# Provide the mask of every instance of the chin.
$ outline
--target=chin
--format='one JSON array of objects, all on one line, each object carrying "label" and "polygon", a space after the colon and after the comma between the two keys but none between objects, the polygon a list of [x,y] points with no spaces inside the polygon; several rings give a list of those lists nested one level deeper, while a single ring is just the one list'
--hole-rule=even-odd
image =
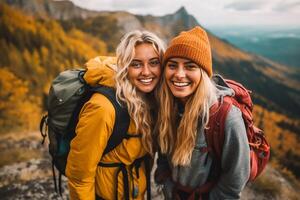
[{"label": "chin", "polygon": [[174,95],[175,97],[179,99],[184,99],[188,97],[185,95]]},{"label": "chin", "polygon": [[139,91],[143,93],[149,93],[153,91],[154,89],[154,87],[145,87],[141,88],[138,88]]},{"label": "chin", "polygon": [[177,93],[172,93],[174,97],[179,98],[179,99],[188,97],[190,95],[182,94],[184,93],[179,93],[175,92]]}]

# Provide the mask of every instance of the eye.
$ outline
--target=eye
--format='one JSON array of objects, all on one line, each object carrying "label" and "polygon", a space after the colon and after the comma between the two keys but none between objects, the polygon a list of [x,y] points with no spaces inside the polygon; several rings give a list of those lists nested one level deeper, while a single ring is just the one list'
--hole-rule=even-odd
[{"label": "eye", "polygon": [[185,68],[188,70],[194,70],[200,67],[197,66],[199,65],[193,64],[187,64],[186,66],[185,64]]},{"label": "eye", "polygon": [[149,63],[150,66],[155,67],[159,65],[160,65],[160,63],[159,59],[154,59],[156,60],[151,60]]},{"label": "eye", "polygon": [[137,61],[133,61],[130,63],[130,67],[138,68],[142,67],[142,63]]},{"label": "eye", "polygon": [[178,66],[176,64],[172,63],[167,63],[167,67],[170,69],[174,69]]}]

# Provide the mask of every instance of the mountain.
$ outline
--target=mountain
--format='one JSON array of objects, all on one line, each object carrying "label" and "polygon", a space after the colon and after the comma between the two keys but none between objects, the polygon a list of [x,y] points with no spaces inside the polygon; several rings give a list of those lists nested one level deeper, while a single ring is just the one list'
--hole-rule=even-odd
[{"label": "mountain", "polygon": [[237,26],[235,27],[212,27],[213,32],[218,35],[218,36],[227,40],[238,47],[245,50],[265,57],[288,66],[295,67],[300,67],[300,62],[299,58],[300,54],[300,28],[290,27],[249,27]]},{"label": "mountain", "polygon": [[109,51],[114,52],[122,36],[129,31],[138,29],[141,30],[150,30],[160,36],[163,40],[167,41],[176,35],[181,31],[189,28],[198,25],[198,24],[195,18],[187,13],[186,9],[182,7],[176,13],[168,15],[161,17],[157,17],[149,15],[145,16],[138,15],[134,15],[130,13],[122,11],[114,12],[99,12],[97,16],[90,18],[85,19],[81,18],[76,18],[68,20],[59,20],[62,25],[67,31],[76,28],[102,39],[106,41]]},{"label": "mountain", "polygon": [[[192,27],[199,25],[197,21],[193,16],[188,14],[187,10],[183,7],[179,8],[175,13],[159,17],[149,15],[145,16],[137,15],[137,19],[140,21],[142,26],[141,29],[151,30],[152,31],[159,35],[160,37],[166,41],[168,41],[175,36],[179,34],[182,30],[186,30]],[[122,24],[122,28],[126,28],[126,24]]]},{"label": "mountain", "polygon": [[[214,71],[223,74],[225,77],[237,80],[243,83],[249,89],[255,91],[254,101],[272,110],[276,110],[281,112],[285,112],[290,115],[299,117],[300,109],[300,89],[298,86],[300,82],[298,70],[276,63],[266,58],[245,52],[224,40],[217,37],[212,33],[208,31],[208,35],[212,46]],[[104,38],[107,43],[108,49],[113,52],[119,40],[123,34],[131,30],[138,29],[144,29],[153,31],[167,42],[181,31],[189,29],[197,25],[201,26],[193,16],[189,15],[184,8],[181,8],[173,14],[159,17],[149,15],[145,16],[139,15],[134,15],[127,12],[106,12],[100,13],[95,18],[66,20],[60,21],[66,31],[75,28],[100,38]]]},{"label": "mountain", "polygon": [[0,2],[5,3],[14,7],[19,8],[26,12],[28,14],[33,14],[41,18],[49,17],[51,18],[64,20],[76,18],[84,18],[91,17],[97,15],[98,11],[92,11],[78,7],[71,2],[72,1],[64,0],[59,1],[49,0],[0,0]]},{"label": "mountain", "polygon": [[300,68],[300,59],[299,61],[300,53],[300,36],[299,38],[287,37],[279,37],[275,38],[261,38],[256,40],[256,41],[240,38],[228,38],[228,40],[235,44],[237,46],[249,52],[252,52],[263,56],[275,61],[289,66],[296,67]]}]

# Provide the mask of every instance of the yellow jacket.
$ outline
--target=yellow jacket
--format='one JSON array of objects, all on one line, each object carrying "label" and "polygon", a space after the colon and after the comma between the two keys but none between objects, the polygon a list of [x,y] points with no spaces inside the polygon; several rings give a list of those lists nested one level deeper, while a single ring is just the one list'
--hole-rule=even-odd
[{"label": "yellow jacket", "polygon": [[[121,144],[107,154],[102,157],[103,152],[114,127],[115,115],[115,111],[113,106],[109,100],[101,94],[95,93],[87,103],[82,107],[79,117],[79,121],[76,128],[76,136],[71,142],[71,148],[68,157],[66,169],[66,174],[68,178],[68,185],[71,199],[95,200],[95,194],[104,199],[116,199],[115,194],[116,187],[118,190],[118,199],[124,199],[123,182],[123,175],[119,172],[118,179],[118,186],[117,188],[116,177],[118,167],[102,167],[98,166],[98,162],[107,163],[123,163],[126,165],[130,165],[137,159],[147,154],[143,147],[141,142],[141,138],[134,138],[124,139]],[[84,78],[91,85],[99,83],[108,86],[114,86],[114,72],[112,63],[115,63],[115,59],[110,57],[98,57],[91,60],[86,64],[87,70]],[[138,170],[139,177],[134,169],[127,168],[129,183],[129,189],[130,199],[143,199],[146,188],[146,179],[144,162]],[[129,134],[137,134],[136,127],[131,119],[128,131]],[[138,193],[136,197],[132,197],[133,188],[138,189]]]}]

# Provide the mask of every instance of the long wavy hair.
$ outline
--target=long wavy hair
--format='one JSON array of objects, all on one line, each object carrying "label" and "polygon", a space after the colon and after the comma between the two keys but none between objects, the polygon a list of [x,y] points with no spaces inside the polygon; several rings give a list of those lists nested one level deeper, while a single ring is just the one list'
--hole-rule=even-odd
[{"label": "long wavy hair", "polygon": [[206,72],[200,68],[201,72],[201,77],[200,82],[194,93],[186,102],[184,112],[179,122],[178,106],[179,100],[175,98],[168,87],[164,75],[162,81],[159,98],[160,109],[158,115],[158,120],[159,124],[157,124],[159,133],[158,142],[162,153],[170,155],[173,166],[187,166],[190,164],[193,150],[195,145],[198,126],[200,125],[205,128],[207,126],[209,119],[209,113],[210,105],[217,100],[216,89],[215,85],[208,76]]},{"label": "long wavy hair", "polygon": [[[153,134],[154,120],[151,114],[150,100],[144,96],[153,96],[158,102],[158,97],[157,86],[152,93],[154,95],[141,95],[137,90],[135,86],[129,81],[128,76],[128,68],[133,59],[135,55],[135,46],[145,43],[151,44],[159,57],[161,62],[165,51],[165,46],[162,40],[154,34],[150,32],[146,31],[140,31],[136,30],[128,33],[123,37],[121,41],[116,50],[117,62],[116,87],[116,94],[117,98],[120,103],[124,102],[126,105],[130,116],[133,120],[138,132],[142,134],[142,141],[143,145],[147,152],[152,155],[154,154],[153,145]],[[160,84],[161,80],[157,83]]]}]

